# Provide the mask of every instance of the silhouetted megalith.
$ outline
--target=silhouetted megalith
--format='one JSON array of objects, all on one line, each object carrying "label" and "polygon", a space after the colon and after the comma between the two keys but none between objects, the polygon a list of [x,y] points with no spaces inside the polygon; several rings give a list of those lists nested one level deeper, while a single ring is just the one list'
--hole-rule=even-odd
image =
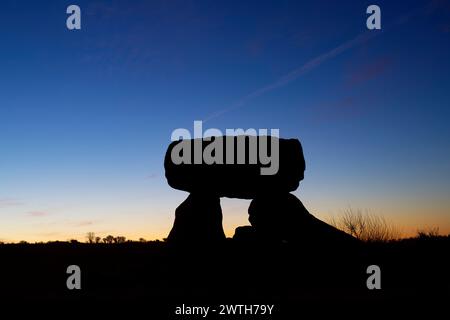
[{"label": "silhouetted megalith", "polygon": [[[302,147],[298,139],[282,139],[264,136],[224,136],[205,139],[190,139],[177,141],[170,144],[165,156],[165,175],[170,186],[176,189],[191,192],[189,196],[176,210],[176,218],[168,239],[172,242],[197,242],[209,243],[225,239],[222,224],[222,214],[220,206],[220,197],[253,199],[249,208],[249,221],[253,225],[236,229],[235,239],[251,238],[276,242],[305,243],[347,243],[355,241],[353,237],[321,221],[309,213],[300,200],[290,193],[298,188],[300,181],[304,178],[305,164]],[[268,168],[277,168],[271,175],[264,175],[262,171]],[[203,156],[209,152],[209,159]]]},{"label": "silhouetted megalith", "polygon": [[[211,141],[203,139],[190,139],[177,141],[170,143],[165,156],[165,175],[170,186],[176,189],[191,192],[213,192],[221,197],[252,199],[261,192],[268,190],[275,190],[289,192],[297,189],[300,181],[304,179],[305,163],[302,147],[298,139],[284,139],[269,136],[267,144],[270,148],[273,139],[278,140],[279,152],[278,172],[272,175],[261,175],[261,168],[267,168],[269,164],[263,164],[258,156],[255,164],[249,164],[249,153],[251,149],[250,144],[251,139],[256,139],[258,147],[256,156],[260,155],[261,136],[256,137],[246,136],[226,136],[224,137],[215,137]],[[212,142],[223,138],[223,163],[205,164],[207,163],[194,164],[194,146],[196,142],[200,142],[202,152]],[[189,144],[191,163],[174,164],[172,157],[172,150],[183,143]],[[233,164],[226,163],[228,138],[232,143],[232,150],[234,150],[234,159]],[[237,153],[244,149],[246,164],[237,164]],[[237,142],[241,138],[246,139],[244,148]]]},{"label": "silhouetted megalith", "polygon": [[175,212],[175,219],[173,227],[168,237],[168,241],[173,242],[191,242],[206,243],[225,240],[225,236],[222,225],[222,213],[220,205],[220,198],[212,194],[203,194],[191,193],[185,201],[179,205]]},{"label": "silhouetted megalith", "polygon": [[276,241],[297,242],[301,242],[315,244],[320,243],[355,243],[356,239],[344,232],[318,219],[308,212],[308,211],[297,197],[290,193],[282,193],[275,192],[261,194],[252,200],[248,210],[249,214],[249,220],[255,231],[255,235],[259,238]]},{"label": "silhouetted megalith", "polygon": [[255,228],[251,226],[245,225],[247,226],[240,226],[235,229],[235,233],[234,234],[233,239],[239,241],[243,241],[248,242],[253,240],[257,240],[255,232]]}]

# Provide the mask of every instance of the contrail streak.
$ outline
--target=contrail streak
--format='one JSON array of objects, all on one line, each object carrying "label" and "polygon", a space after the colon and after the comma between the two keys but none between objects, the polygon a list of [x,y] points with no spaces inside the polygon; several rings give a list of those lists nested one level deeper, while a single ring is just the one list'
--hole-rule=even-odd
[{"label": "contrail streak", "polygon": [[353,39],[346,42],[333,49],[310,60],[301,66],[284,75],[276,81],[270,84],[260,88],[248,94],[237,101],[229,107],[212,114],[202,121],[205,122],[218,117],[233,110],[238,109],[245,105],[250,100],[281,87],[283,87],[294,81],[303,75],[319,66],[328,60],[356,46],[360,45],[376,35],[380,32],[366,32],[359,35]]},{"label": "contrail streak", "polygon": [[402,16],[387,28],[383,27],[382,31],[367,31],[350,40],[345,42],[329,51],[318,56],[310,60],[301,66],[293,70],[280,78],[276,81],[270,84],[260,88],[252,92],[241,98],[227,108],[215,112],[206,117],[203,121],[204,122],[211,120],[231,111],[241,108],[249,101],[271,91],[289,84],[308,72],[318,67],[325,62],[352,48],[359,46],[378,35],[395,26],[403,24],[410,20],[415,15],[419,12],[431,13],[435,8],[432,6],[426,6],[412,11]]}]

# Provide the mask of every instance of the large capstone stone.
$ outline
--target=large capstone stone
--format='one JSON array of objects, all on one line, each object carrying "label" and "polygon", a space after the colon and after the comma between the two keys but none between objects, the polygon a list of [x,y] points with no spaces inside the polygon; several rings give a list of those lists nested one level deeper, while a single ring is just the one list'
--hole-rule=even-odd
[{"label": "large capstone stone", "polygon": [[301,143],[296,139],[285,139],[267,136],[223,136],[199,139],[189,139],[172,142],[168,147],[165,157],[165,174],[169,185],[176,189],[194,193],[209,192],[221,197],[252,199],[258,195],[269,190],[275,190],[279,192],[289,192],[297,189],[300,181],[304,178],[305,162]]}]

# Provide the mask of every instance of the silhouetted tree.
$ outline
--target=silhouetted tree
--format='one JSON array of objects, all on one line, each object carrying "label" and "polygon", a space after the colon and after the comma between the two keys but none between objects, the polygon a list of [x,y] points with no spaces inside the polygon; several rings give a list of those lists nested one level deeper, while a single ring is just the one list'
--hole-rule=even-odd
[{"label": "silhouetted tree", "polygon": [[93,232],[88,232],[86,235],[87,242],[91,244],[95,242],[95,233]]},{"label": "silhouetted tree", "polygon": [[122,236],[118,236],[114,238],[114,242],[117,243],[125,243],[126,241],[126,237]]},{"label": "silhouetted tree", "polygon": [[110,244],[113,243],[114,239],[115,239],[114,236],[110,235],[106,236],[104,239],[103,237],[103,242],[106,243]]},{"label": "silhouetted tree", "polygon": [[95,243],[97,243],[97,244],[101,242],[101,237],[97,236],[95,238]]},{"label": "silhouetted tree", "polygon": [[139,237],[139,242],[146,242],[146,239],[145,239],[141,237],[140,239]]}]

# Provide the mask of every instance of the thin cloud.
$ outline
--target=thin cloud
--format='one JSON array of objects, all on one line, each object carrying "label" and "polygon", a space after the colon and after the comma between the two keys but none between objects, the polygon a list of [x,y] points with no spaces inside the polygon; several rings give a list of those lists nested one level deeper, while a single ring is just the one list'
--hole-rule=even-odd
[{"label": "thin cloud", "polygon": [[150,180],[155,179],[159,176],[155,173],[153,173],[148,175],[144,178]]},{"label": "thin cloud", "polygon": [[0,198],[0,208],[2,208],[14,206],[18,206],[23,204],[22,202],[14,198]]},{"label": "thin cloud", "polygon": [[231,111],[241,108],[247,104],[251,100],[274,90],[285,86],[296,80],[300,77],[318,67],[329,60],[353,48],[361,45],[372,39],[376,36],[390,29],[395,26],[401,25],[409,21],[411,18],[420,13],[430,14],[436,7],[432,5],[430,5],[413,10],[402,16],[389,26],[383,27],[381,31],[366,31],[330,50],[308,61],[304,64],[281,77],[276,81],[270,84],[260,88],[243,97],[227,108],[218,111],[210,115],[203,120],[203,122],[211,120]]},{"label": "thin cloud", "polygon": [[319,123],[339,119],[352,117],[356,116],[361,113],[361,104],[355,96],[348,96],[335,100],[322,103],[315,106],[314,110],[314,114],[312,120]]},{"label": "thin cloud", "polygon": [[33,217],[44,217],[49,215],[49,213],[48,212],[40,211],[31,211],[27,213],[28,216]]},{"label": "thin cloud", "polygon": [[386,57],[382,57],[368,64],[362,66],[350,74],[347,83],[348,86],[354,86],[368,81],[382,74],[387,71],[392,64],[392,59]]},{"label": "thin cloud", "polygon": [[342,44],[325,53],[318,56],[308,61],[300,67],[293,70],[276,81],[266,86],[262,87],[243,97],[228,108],[219,111],[207,117],[207,118],[202,121],[205,122],[218,117],[224,114],[242,107],[249,101],[271,91],[285,86],[296,80],[301,76],[313,70],[325,62],[354,47],[362,44],[380,33],[378,32],[366,32],[359,35],[353,39]]},{"label": "thin cloud", "polygon": [[91,220],[83,220],[85,221],[80,221],[75,223],[74,226],[79,227],[89,226],[94,225],[95,222]]},{"label": "thin cloud", "polygon": [[48,237],[53,237],[62,235],[62,233],[60,232],[47,232],[43,233],[38,233],[39,236]]}]

